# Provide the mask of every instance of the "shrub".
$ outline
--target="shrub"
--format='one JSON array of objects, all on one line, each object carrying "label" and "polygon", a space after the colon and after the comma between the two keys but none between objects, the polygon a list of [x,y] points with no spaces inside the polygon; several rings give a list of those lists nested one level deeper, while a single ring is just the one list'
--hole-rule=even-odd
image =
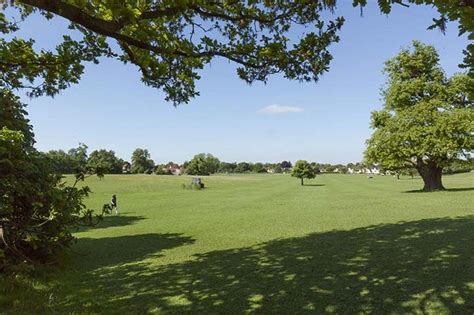
[{"label": "shrub", "polygon": [[[86,208],[83,201],[88,195],[90,191],[87,186],[77,187],[77,183],[84,179],[84,174],[77,174],[74,186],[67,186],[61,175],[54,172],[54,167],[50,160],[33,148],[34,139],[26,120],[23,106],[15,96],[4,89],[0,94],[0,101],[2,108],[10,108],[17,113],[13,116],[4,111],[0,111],[0,123],[3,127],[0,131],[0,205],[0,271],[17,272],[23,266],[33,267],[37,264],[54,262],[60,253],[75,241],[71,231],[74,226],[95,224],[101,217],[94,218],[92,210]],[[102,211],[107,211],[107,205]]]}]

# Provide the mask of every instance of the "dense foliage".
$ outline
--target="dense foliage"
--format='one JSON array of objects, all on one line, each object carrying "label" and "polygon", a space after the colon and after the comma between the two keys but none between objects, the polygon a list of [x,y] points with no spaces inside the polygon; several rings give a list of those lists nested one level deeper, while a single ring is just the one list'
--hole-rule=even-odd
[{"label": "dense foliage", "polygon": [[76,160],[70,155],[66,152],[62,150],[51,150],[43,154],[52,164],[54,172],[61,174],[73,174],[79,167]]},{"label": "dense foliage", "polygon": [[428,191],[444,189],[441,179],[443,169],[461,157],[468,157],[474,149],[474,100],[469,97],[468,91],[474,84],[473,79],[464,74],[459,74],[447,79],[439,63],[439,58],[435,48],[415,41],[412,50],[404,49],[394,58],[386,62],[385,71],[388,77],[387,84],[383,92],[384,102],[384,109],[372,113],[372,126],[375,130],[372,136],[367,142],[368,146],[366,153],[367,160],[379,164],[384,169],[398,170],[410,167],[415,167],[424,180],[424,190]]},{"label": "dense foliage", "polygon": [[[241,1],[168,0],[162,1],[149,0],[139,1],[20,0],[11,2],[10,6],[18,10],[22,20],[37,11],[49,20],[59,16],[70,21],[70,29],[76,31],[73,36],[65,36],[55,50],[35,50],[33,39],[0,39],[1,73],[0,86],[12,88],[27,88],[32,96],[53,95],[79,81],[84,69],[84,62],[98,63],[101,57],[114,58],[122,62],[135,64],[140,71],[144,84],[164,90],[167,99],[175,104],[184,103],[199,94],[194,83],[200,78],[199,71],[215,58],[223,58],[238,64],[237,73],[240,78],[248,83],[267,80],[271,74],[282,73],[286,78],[302,81],[317,81],[321,74],[328,70],[332,56],[329,50],[331,44],[340,41],[337,32],[343,25],[344,17],[335,17],[328,20],[326,11],[335,11],[338,0],[307,1]],[[472,1],[421,0],[379,0],[378,4],[382,13],[389,14],[393,5],[424,4],[435,6],[440,14],[432,26],[445,30],[447,21],[458,21],[460,33],[468,33],[472,36],[474,25],[474,11]],[[21,28],[21,23],[15,19],[7,20],[5,13],[0,13],[0,33],[14,33]],[[469,45],[465,52],[465,64],[472,69],[474,45]],[[295,27],[304,25],[304,32],[294,40],[289,39],[289,34]],[[367,0],[352,0],[353,6],[365,7]],[[110,45],[113,40],[118,45]]]},{"label": "dense foliage", "polygon": [[96,150],[91,153],[88,158],[87,163],[87,168],[94,170],[99,170],[103,173],[110,174],[118,174],[122,173],[122,167],[125,162],[121,159],[117,158],[114,151],[110,150],[100,149],[102,150]]},{"label": "dense foliage", "polygon": [[149,174],[153,172],[155,165],[154,161],[150,158],[151,156],[148,150],[146,149],[137,148],[132,154],[132,159],[131,157],[132,164],[131,169],[131,173],[137,174],[140,173],[147,173]]},{"label": "dense foliage", "polygon": [[84,144],[79,144],[78,148],[72,148],[66,152],[62,150],[51,150],[43,154],[52,164],[54,172],[61,174],[91,173],[110,174],[117,174],[122,173],[122,167],[125,162],[116,156],[114,151],[102,149],[91,152],[89,156],[87,152],[88,147]]},{"label": "dense foliage", "polygon": [[301,185],[304,185],[304,179],[311,179],[315,178],[316,175],[313,167],[307,161],[303,160],[297,160],[292,170],[291,176],[298,178],[301,180]]},{"label": "dense foliage", "polygon": [[444,175],[445,174],[450,174],[465,173],[470,172],[474,170],[474,157],[471,156],[469,159],[460,159],[456,160],[443,170]]},{"label": "dense foliage", "polygon": [[[130,173],[131,164],[115,156],[114,151],[102,149],[94,151],[89,155],[87,155],[87,146],[80,144],[78,148],[72,148],[66,152],[62,150],[52,150],[44,153],[49,160],[53,163],[53,167],[56,173],[63,174],[71,174],[82,168],[77,166],[83,158],[79,159],[74,158],[78,151],[84,151],[86,164],[85,171],[91,173],[99,172],[107,174]],[[417,172],[415,168],[404,166],[398,169],[394,167],[388,168],[382,168],[375,164],[366,161],[363,163],[360,162],[343,164],[336,164],[312,162],[310,164],[316,174],[323,173],[337,173],[346,174],[379,172],[383,174],[405,175],[412,176]],[[275,163],[269,162],[261,163],[263,162],[230,162],[220,161],[216,173],[228,174],[233,173],[237,174],[244,173],[289,173],[292,169],[292,164],[289,160]],[[183,175],[190,162],[187,161],[182,165],[171,161],[165,164],[155,164],[150,158],[149,150],[145,158],[140,159],[144,162],[145,167],[136,166],[134,171],[139,170],[137,173],[151,173],[154,167],[153,173],[157,175]],[[463,172],[467,172],[474,169],[474,160],[459,159],[442,172],[449,174]],[[145,149],[140,149],[140,154],[143,154]]]},{"label": "dense foliage", "polygon": [[190,175],[210,175],[216,173],[219,168],[220,163],[218,159],[212,155],[208,153],[201,153],[194,156],[192,160],[186,163],[186,173]]},{"label": "dense foliage", "polygon": [[235,169],[234,169],[236,173],[243,173],[250,172],[252,169],[251,163],[243,162],[239,162],[241,163],[237,163]]},{"label": "dense foliage", "polygon": [[85,173],[87,170],[87,162],[88,158],[87,151],[88,147],[84,144],[80,143],[77,148],[72,148],[66,152],[62,150],[51,150],[43,154],[47,157],[53,165],[54,171],[59,174],[66,174]]},{"label": "dense foliage", "polygon": [[281,173],[287,171],[291,168],[291,163],[287,161],[284,161],[280,163],[264,163],[258,162],[254,163],[250,162],[242,162],[238,163],[234,162],[233,163],[225,162],[221,162],[218,171],[220,173]]},{"label": "dense foliage", "polygon": [[51,262],[60,253],[73,242],[74,238],[71,233],[71,228],[80,224],[93,224],[93,212],[85,207],[82,200],[90,194],[87,186],[77,187],[77,182],[84,178],[81,174],[77,176],[76,184],[69,186],[63,181],[61,176],[55,173],[52,165],[48,159],[34,149],[33,145],[34,141],[33,134],[25,116],[24,105],[9,91],[3,89],[0,93],[0,127],[0,182],[0,270],[16,271],[27,263],[30,267],[37,263]]}]

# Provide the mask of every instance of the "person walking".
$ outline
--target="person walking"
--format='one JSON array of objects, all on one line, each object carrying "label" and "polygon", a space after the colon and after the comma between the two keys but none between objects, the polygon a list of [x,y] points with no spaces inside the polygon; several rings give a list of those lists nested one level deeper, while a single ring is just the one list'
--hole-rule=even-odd
[{"label": "person walking", "polygon": [[115,210],[115,212],[118,216],[119,212],[119,211],[117,203],[117,198],[115,194],[112,197],[111,202],[111,206],[112,210]]}]

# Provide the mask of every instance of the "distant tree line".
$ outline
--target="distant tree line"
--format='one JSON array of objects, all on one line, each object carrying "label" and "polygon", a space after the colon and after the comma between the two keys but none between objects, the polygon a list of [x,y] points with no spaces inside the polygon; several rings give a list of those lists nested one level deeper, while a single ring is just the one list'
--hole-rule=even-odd
[{"label": "distant tree line", "polygon": [[[116,156],[115,151],[102,149],[92,151],[89,155],[87,145],[81,143],[78,147],[67,150],[53,150],[43,153],[52,163],[56,172],[62,174],[72,174],[80,170],[84,172],[88,170],[95,170],[99,169],[103,174],[118,174],[122,173],[141,174],[150,174],[154,173],[160,175],[186,174],[193,175],[207,175],[219,173],[288,173],[292,170],[293,164],[289,161],[285,161],[273,163],[251,162],[229,162],[221,161],[216,157],[208,153],[201,153],[194,156],[190,161],[186,161],[182,164],[176,163],[171,161],[165,164],[156,164],[151,157],[150,152],[146,149],[138,148],[133,151],[131,158],[131,162],[126,161]],[[362,163],[336,164],[321,163],[311,162],[310,165],[316,174],[321,173],[346,173],[350,170],[357,172],[368,167]]]},{"label": "distant tree line", "polygon": [[[77,148],[72,148],[67,151],[59,150],[53,150],[43,153],[53,164],[55,172],[61,174],[72,174],[78,171],[86,172],[95,172],[99,171],[104,174],[119,174],[123,173],[138,174],[179,175],[183,174],[194,175],[209,175],[217,173],[225,174],[260,173],[272,173],[276,174],[289,173],[293,170],[293,164],[289,161],[285,161],[273,163],[251,162],[229,162],[221,161],[210,153],[202,153],[195,155],[192,159],[181,164],[171,161],[165,164],[155,164],[148,150],[139,148],[133,151],[130,162],[117,157],[114,151],[105,149],[95,150],[88,154],[86,144],[79,144]],[[384,174],[414,176],[418,174],[415,168],[404,168],[387,170],[372,164],[361,162],[342,164],[336,164],[312,162],[307,162],[314,174],[327,173],[353,174],[378,172]],[[468,172],[474,169],[474,160],[460,160],[453,163],[450,167],[445,169],[446,174]]]},{"label": "distant tree line", "polygon": [[209,175],[217,173],[279,173],[288,172],[292,167],[291,161],[284,161],[280,163],[223,162],[211,154],[207,153],[201,153],[194,156],[190,161],[186,161],[182,164],[176,163],[171,161],[165,164],[157,164],[151,159],[151,155],[147,149],[138,148],[132,152],[131,162],[126,161],[116,156],[115,151],[102,149],[92,151],[89,155],[87,145],[81,143],[77,148],[72,148],[66,151],[62,150],[52,150],[42,154],[51,161],[56,173],[63,174],[71,174],[75,173],[79,170],[83,171],[100,169],[105,174],[118,174],[122,173],[141,174],[145,174],[172,175],[177,173],[181,174],[198,175]]},{"label": "distant tree line", "polygon": [[77,148],[72,148],[66,152],[62,150],[52,150],[42,154],[51,161],[56,173],[65,174],[72,174],[78,171],[86,172],[88,171],[100,169],[105,174],[118,174],[122,172],[122,168],[125,162],[116,156],[114,151],[102,149],[93,151],[88,155],[87,151],[88,147],[84,144],[81,143]]}]

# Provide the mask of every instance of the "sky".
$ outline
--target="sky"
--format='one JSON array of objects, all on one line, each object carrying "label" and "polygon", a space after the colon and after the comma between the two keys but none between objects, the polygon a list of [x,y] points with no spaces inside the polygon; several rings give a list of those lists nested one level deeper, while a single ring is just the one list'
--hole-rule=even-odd
[{"label": "sky", "polygon": [[[348,163],[362,160],[366,139],[370,137],[370,112],[382,108],[380,90],[385,80],[382,70],[384,61],[395,56],[400,50],[416,39],[435,46],[439,53],[441,64],[448,76],[459,71],[458,64],[462,62],[462,51],[467,45],[467,37],[458,37],[456,24],[449,24],[447,33],[426,30],[437,13],[430,6],[395,7],[389,16],[380,13],[375,2],[370,0],[361,17],[359,8],[353,8],[348,1],[341,1],[335,15],[343,15],[346,21],[340,33],[341,40],[330,48],[334,58],[327,73],[316,83],[301,83],[289,81],[278,75],[272,76],[266,84],[256,83],[250,86],[237,77],[234,64],[216,58],[202,73],[202,78],[197,85],[201,95],[187,104],[176,107],[165,101],[161,91],[142,85],[137,67],[104,58],[99,65],[87,65],[81,81],[54,97],[22,98],[28,105],[29,118],[33,126],[39,150],[68,149],[82,143],[88,144],[89,152],[96,149],[114,150],[121,159],[129,160],[134,148],[147,148],[156,163],[182,162],[201,152],[209,152],[224,161],[272,162],[303,159],[326,163]],[[65,22],[58,18],[48,22],[39,16],[33,16],[24,22],[20,36],[36,38],[37,47],[52,47],[65,30]]]}]

